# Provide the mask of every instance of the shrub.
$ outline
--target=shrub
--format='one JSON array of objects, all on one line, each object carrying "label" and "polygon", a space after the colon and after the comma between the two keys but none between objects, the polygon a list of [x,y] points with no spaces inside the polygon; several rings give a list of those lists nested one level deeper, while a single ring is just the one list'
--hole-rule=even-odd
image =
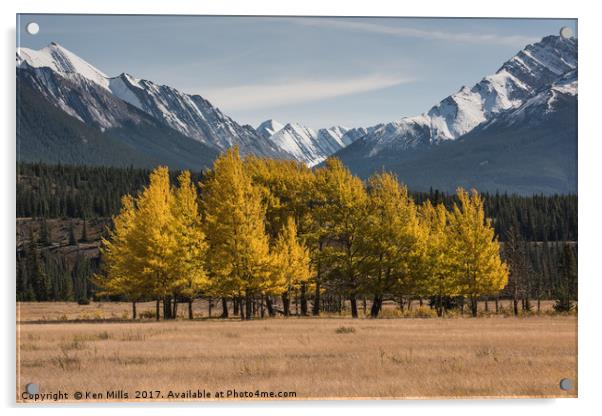
[{"label": "shrub", "polygon": [[403,313],[403,317],[408,318],[436,318],[437,316],[436,310],[426,306],[420,306],[409,310],[405,310]]},{"label": "shrub", "polygon": [[156,318],[156,314],[155,311],[151,310],[147,310],[140,312],[138,315],[140,319],[154,319]]},{"label": "shrub", "polygon": [[339,327],[334,331],[338,334],[344,334],[355,333],[355,328],[351,327],[340,326],[342,327]]}]

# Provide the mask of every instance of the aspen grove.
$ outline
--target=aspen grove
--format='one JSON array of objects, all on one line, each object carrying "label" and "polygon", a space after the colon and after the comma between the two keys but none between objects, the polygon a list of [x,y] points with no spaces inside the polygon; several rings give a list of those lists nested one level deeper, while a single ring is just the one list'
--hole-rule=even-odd
[{"label": "aspen grove", "polygon": [[221,155],[199,183],[193,183],[189,172],[180,173],[176,184],[171,184],[167,167],[158,167],[150,175],[150,183],[136,196],[127,195],[122,198],[122,205],[101,245],[103,270],[93,278],[105,295],[118,295],[132,302],[132,315],[136,320],[136,302],[156,300],[156,319],[160,317],[161,306],[164,319],[176,318],[178,304],[188,303],[188,318],[193,318],[192,301],[201,296],[220,299],[223,307],[222,317],[228,317],[228,303],[244,320],[259,316],[290,315],[292,295],[300,304],[300,315],[320,315],[324,293],[334,293],[349,302],[353,319],[358,317],[358,298],[367,296],[372,299],[370,317],[378,318],[385,300],[430,298],[440,317],[445,314],[445,299],[456,298],[467,299],[473,316],[477,316],[477,302],[481,297],[498,294],[508,283],[508,268],[500,256],[500,246],[490,219],[486,218],[481,197],[476,190],[457,189],[457,201],[450,211],[443,204],[415,203],[404,186],[389,172],[377,173],[365,182],[356,177],[337,159],[328,159],[323,166],[312,170],[299,162],[253,157],[241,158],[236,147]]}]

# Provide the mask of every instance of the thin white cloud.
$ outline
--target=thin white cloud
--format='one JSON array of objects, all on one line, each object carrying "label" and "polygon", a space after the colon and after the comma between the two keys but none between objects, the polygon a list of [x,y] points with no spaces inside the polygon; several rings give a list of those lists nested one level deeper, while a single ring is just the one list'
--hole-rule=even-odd
[{"label": "thin white cloud", "polygon": [[538,38],[519,35],[507,35],[480,33],[460,32],[448,32],[418,29],[407,27],[397,27],[359,21],[354,21],[334,19],[322,19],[304,18],[302,19],[290,19],[290,21],[300,25],[326,27],[346,30],[366,32],[401,37],[407,37],[431,40],[449,41],[467,43],[494,44],[500,45],[521,46],[538,41]]},{"label": "thin white cloud", "polygon": [[341,96],[349,95],[381,89],[413,81],[413,78],[375,74],[365,76],[345,79],[331,80],[293,80],[286,82],[280,82],[276,84],[256,84],[212,89],[203,91],[203,95],[220,108],[227,111],[266,108],[289,104],[313,101]]}]

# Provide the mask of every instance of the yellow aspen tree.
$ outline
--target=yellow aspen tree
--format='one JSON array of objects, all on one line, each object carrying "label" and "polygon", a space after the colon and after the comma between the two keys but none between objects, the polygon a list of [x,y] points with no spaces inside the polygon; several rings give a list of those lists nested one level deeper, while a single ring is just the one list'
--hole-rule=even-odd
[{"label": "yellow aspen tree", "polygon": [[442,317],[445,311],[444,306],[444,298],[459,295],[458,291],[458,285],[449,269],[449,258],[447,226],[447,218],[448,214],[444,204],[439,204],[434,207],[428,199],[420,208],[420,222],[423,229],[425,251],[421,263],[425,284],[425,292],[435,298],[437,315]]},{"label": "yellow aspen tree", "polygon": [[143,259],[142,273],[157,301],[162,300],[164,308],[163,314],[165,319],[172,319],[171,301],[176,275],[172,269],[173,259],[178,243],[170,229],[173,222],[172,213],[172,196],[170,185],[168,169],[164,167],[158,167],[150,175],[150,183],[137,198],[137,213],[132,233],[131,248],[138,258]]},{"label": "yellow aspen tree", "polygon": [[[326,166],[316,173],[317,193],[317,198],[315,211],[316,227],[314,240],[320,245],[319,255],[319,269],[328,268],[329,278],[350,300],[352,317],[358,318],[357,303],[357,296],[361,287],[361,277],[364,258],[362,251],[362,227],[366,217],[368,197],[362,181],[353,175],[338,159],[333,158],[326,161]],[[320,281],[318,279],[316,295],[318,295]]]},{"label": "yellow aspen tree", "polygon": [[449,231],[448,235],[450,270],[455,275],[458,285],[458,292],[469,297],[472,315],[476,317],[477,313],[478,298],[483,295],[495,294],[506,286],[508,279],[508,269],[500,256],[500,246],[495,235],[490,219],[485,217],[483,201],[475,189],[470,194],[460,187],[457,192],[459,204],[455,204],[449,218]]},{"label": "yellow aspen tree", "polygon": [[[204,227],[209,247],[207,260],[213,287],[223,296],[237,296],[245,299],[247,320],[251,318],[252,304],[254,297],[272,290],[275,285],[271,278],[269,240],[265,228],[265,210],[260,189],[253,185],[251,177],[246,173],[237,148],[235,147],[228,150],[215,161],[213,168],[206,176],[201,185]],[[241,319],[245,315],[241,309]]]},{"label": "yellow aspen tree", "polygon": [[[263,198],[266,206],[266,228],[273,244],[279,231],[284,227],[289,217],[293,217],[296,225],[298,237],[305,240],[309,229],[311,194],[314,176],[313,171],[304,164],[296,161],[267,159],[252,156],[245,159],[245,167],[253,179],[254,184],[262,189]],[[308,312],[307,295],[313,282],[309,281],[302,281],[299,287],[300,313],[305,316]],[[269,314],[274,315],[270,295],[266,299]]]},{"label": "yellow aspen tree", "polygon": [[135,320],[137,316],[135,303],[149,296],[147,283],[143,277],[141,260],[132,249],[132,232],[135,225],[136,211],[134,200],[129,194],[122,198],[122,206],[119,214],[113,217],[113,228],[108,230],[108,236],[101,238],[100,250],[103,261],[104,273],[93,276],[93,280],[102,290],[101,294],[108,295],[120,295],[132,302],[132,319]]},{"label": "yellow aspen tree", "polygon": [[189,172],[184,170],[178,178],[178,186],[172,190],[171,223],[169,229],[177,243],[171,257],[171,272],[175,277],[173,284],[174,297],[181,296],[188,299],[188,313],[189,319],[193,319],[192,302],[196,296],[208,286],[208,280],[205,271],[205,259],[207,248],[197,201],[197,193]]},{"label": "yellow aspen tree", "polygon": [[367,214],[363,222],[363,229],[365,249],[365,276],[362,283],[366,291],[373,294],[371,317],[376,318],[381,309],[384,296],[388,294],[414,294],[419,288],[419,275],[417,271],[424,249],[420,228],[417,216],[417,207],[408,195],[407,188],[399,183],[396,177],[390,173],[381,173],[371,177],[368,182],[369,198]]},{"label": "yellow aspen tree", "polygon": [[308,249],[299,241],[297,234],[297,228],[292,217],[289,217],[276,239],[272,252],[274,280],[282,295],[284,313],[285,317],[290,315],[290,293],[293,288],[298,289],[302,284],[306,284],[310,277],[310,257]]}]

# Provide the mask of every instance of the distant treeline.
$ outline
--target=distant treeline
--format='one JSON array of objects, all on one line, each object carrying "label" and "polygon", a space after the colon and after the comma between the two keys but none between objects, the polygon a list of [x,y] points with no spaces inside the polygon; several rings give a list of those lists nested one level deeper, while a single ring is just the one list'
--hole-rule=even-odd
[{"label": "distant treeline", "polygon": [[[17,217],[56,218],[79,218],[110,217],[116,215],[121,207],[121,197],[126,194],[137,194],[148,182],[150,171],[146,169],[55,165],[48,165],[40,163],[17,163],[17,188],[16,207]],[[503,194],[485,194],[481,194],[484,201],[486,215],[493,219],[493,224],[500,241],[504,241],[510,229],[516,224],[523,239],[530,241],[577,241],[577,195],[546,195],[523,196]],[[419,204],[429,199],[433,204],[444,203],[448,209],[457,201],[456,196],[433,190],[429,192],[411,192],[413,199]],[[192,173],[192,182],[198,182],[202,177],[202,173]],[[172,181],[178,176],[179,171],[171,171]]]}]

